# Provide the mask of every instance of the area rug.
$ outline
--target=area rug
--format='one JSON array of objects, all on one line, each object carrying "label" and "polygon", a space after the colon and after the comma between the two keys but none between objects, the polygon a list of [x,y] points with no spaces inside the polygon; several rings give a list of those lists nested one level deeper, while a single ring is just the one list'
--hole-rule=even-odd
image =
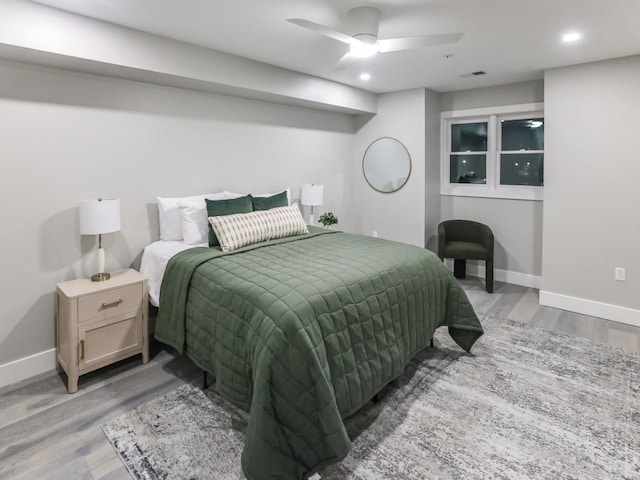
[{"label": "area rug", "polygon": [[[491,479],[640,479],[640,356],[625,350],[489,316],[482,321],[486,332],[468,355],[458,348],[443,329],[436,334],[435,347],[423,351],[409,364],[400,380],[384,389],[378,403],[371,402],[345,422],[353,444],[347,459],[320,472],[322,479],[340,480]],[[224,480],[242,479],[240,459],[247,416],[218,397],[211,389],[203,392],[197,385],[185,385],[129,412],[103,426],[103,430],[135,479],[193,479]]]}]

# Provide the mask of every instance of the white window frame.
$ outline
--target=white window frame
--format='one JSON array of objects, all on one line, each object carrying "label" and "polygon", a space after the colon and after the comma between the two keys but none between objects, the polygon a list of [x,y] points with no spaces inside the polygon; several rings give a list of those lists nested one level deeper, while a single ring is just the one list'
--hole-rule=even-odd
[{"label": "white window frame", "polygon": [[[530,103],[516,105],[442,112],[441,117],[441,195],[499,198],[543,201],[543,186],[536,186],[500,185],[500,164],[501,130],[499,126],[502,120],[513,120],[527,118],[544,118],[544,103]],[[455,124],[487,122],[487,143],[486,162],[487,184],[450,183],[450,155],[457,152],[451,152],[451,125]],[[521,153],[545,153],[535,150]]]}]

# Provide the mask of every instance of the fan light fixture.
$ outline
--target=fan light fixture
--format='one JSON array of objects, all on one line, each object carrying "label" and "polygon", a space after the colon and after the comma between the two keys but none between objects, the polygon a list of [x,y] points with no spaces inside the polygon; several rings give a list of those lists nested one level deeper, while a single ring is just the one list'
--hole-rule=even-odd
[{"label": "fan light fixture", "polygon": [[370,6],[360,6],[348,11],[346,17],[346,32],[339,31],[327,26],[301,18],[291,18],[287,21],[311,31],[349,45],[349,51],[336,64],[334,68],[338,70],[344,69],[360,58],[372,57],[379,53],[387,53],[449,44],[458,42],[462,37],[463,33],[433,34],[408,37],[388,38],[379,38],[378,35],[381,12],[377,8]]},{"label": "fan light fixture", "polygon": [[350,53],[353,57],[358,58],[364,58],[371,57],[375,55],[379,52],[377,43],[370,44],[357,41],[350,44]]}]

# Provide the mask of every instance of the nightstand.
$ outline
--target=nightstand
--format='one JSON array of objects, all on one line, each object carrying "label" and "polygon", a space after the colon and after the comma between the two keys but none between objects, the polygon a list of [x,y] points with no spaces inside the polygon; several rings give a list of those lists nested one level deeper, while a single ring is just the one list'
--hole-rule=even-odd
[{"label": "nightstand", "polygon": [[58,284],[56,291],[56,312],[57,370],[63,369],[68,377],[68,393],[76,393],[79,376],[136,354],[142,354],[142,362],[147,363],[149,359],[148,346],[148,290],[147,279],[140,273],[132,269],[112,273],[110,279],[102,282],[93,282],[88,279],[78,279]]}]

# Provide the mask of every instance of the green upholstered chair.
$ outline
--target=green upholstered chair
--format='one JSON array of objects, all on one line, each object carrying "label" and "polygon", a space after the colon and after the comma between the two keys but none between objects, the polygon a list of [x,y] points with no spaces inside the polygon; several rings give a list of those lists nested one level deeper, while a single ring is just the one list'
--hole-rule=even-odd
[{"label": "green upholstered chair", "polygon": [[468,220],[448,220],[440,223],[438,229],[438,255],[440,259],[449,258],[454,258],[454,277],[459,278],[465,278],[466,272],[466,259],[484,260],[486,264],[486,289],[488,293],[493,293],[493,272],[494,235],[489,227],[481,223]]}]

